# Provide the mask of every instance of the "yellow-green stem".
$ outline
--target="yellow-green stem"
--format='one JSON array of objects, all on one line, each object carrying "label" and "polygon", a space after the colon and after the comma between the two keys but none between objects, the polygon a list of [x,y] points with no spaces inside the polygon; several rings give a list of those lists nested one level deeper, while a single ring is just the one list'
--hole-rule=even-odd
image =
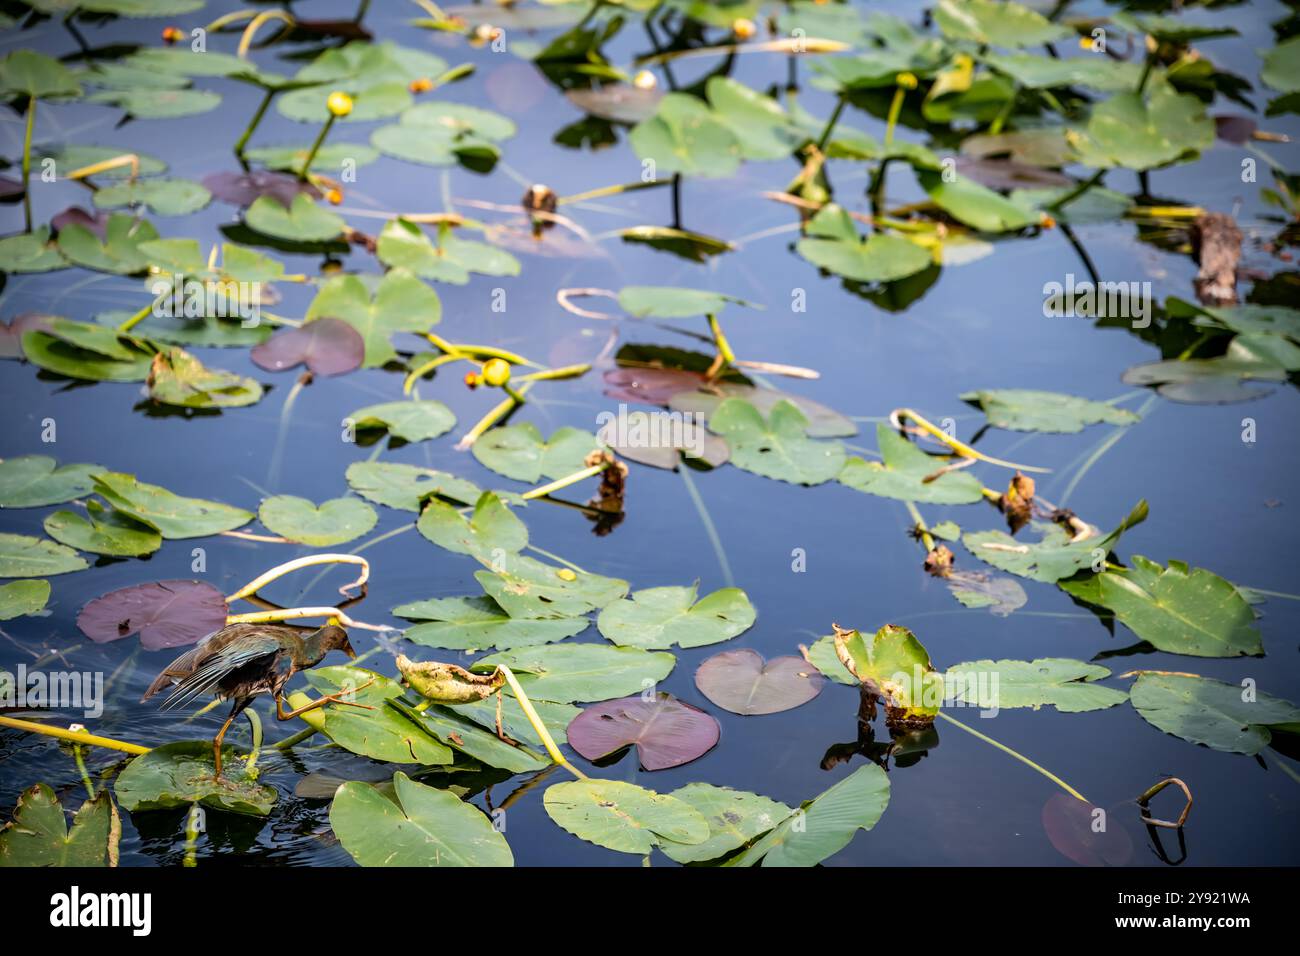
[{"label": "yellow-green stem", "polygon": [[31,150],[34,128],[37,98],[33,94],[29,99],[26,123],[22,163],[22,175],[24,191],[23,195],[25,226],[25,232],[31,233],[33,225],[32,209],[30,189],[30,174]]},{"label": "yellow-green stem", "polygon": [[75,743],[106,748],[136,755],[140,755],[149,752],[149,748],[134,744],[96,735],[83,731],[72,731],[57,727],[48,726],[35,722],[0,715],[0,725],[28,732],[40,734]]},{"label": "yellow-green stem", "polygon": [[1060,778],[1032,760],[1007,746],[977,731],[971,727],[940,711],[938,716],[942,718],[1029,766],[1063,789],[1072,796],[1085,803],[1090,803],[1083,795]]}]

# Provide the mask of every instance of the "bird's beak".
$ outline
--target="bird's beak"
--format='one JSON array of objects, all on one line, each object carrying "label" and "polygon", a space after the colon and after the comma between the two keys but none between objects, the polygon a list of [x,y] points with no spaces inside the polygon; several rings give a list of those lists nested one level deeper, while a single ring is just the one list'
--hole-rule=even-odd
[{"label": "bird's beak", "polygon": [[353,649],[350,644],[343,648],[346,655],[351,659],[355,660],[358,656],[354,649]]}]

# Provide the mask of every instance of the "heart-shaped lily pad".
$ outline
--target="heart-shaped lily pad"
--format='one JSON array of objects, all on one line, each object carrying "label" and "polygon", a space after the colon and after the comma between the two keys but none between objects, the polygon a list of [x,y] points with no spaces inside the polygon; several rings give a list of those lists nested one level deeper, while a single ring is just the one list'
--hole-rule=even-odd
[{"label": "heart-shaped lily pad", "polygon": [[601,446],[590,432],[566,426],[556,430],[547,442],[534,424],[526,422],[493,429],[477,440],[471,448],[474,457],[483,465],[507,477],[532,484],[536,483],[543,477],[557,479],[581,470],[588,455]]},{"label": "heart-shaped lily pad", "polygon": [[520,262],[507,252],[486,243],[462,239],[452,234],[449,228],[441,229],[437,245],[414,223],[398,218],[387,223],[377,239],[377,257],[387,266],[406,269],[418,276],[459,285],[467,284],[472,273],[499,276],[512,276],[520,274]]},{"label": "heart-shaped lily pad", "polygon": [[423,500],[435,495],[450,498],[464,505],[473,505],[483,492],[473,483],[442,471],[401,463],[379,462],[355,462],[347,467],[346,476],[349,485],[356,493],[369,500],[393,508],[415,512],[421,511]]},{"label": "heart-shaped lily pad", "polygon": [[641,767],[650,771],[671,768],[697,759],[717,744],[720,734],[718,722],[706,713],[662,691],[649,700],[638,696],[596,704],[586,708],[569,724],[567,732],[569,744],[587,760],[599,761],[631,746],[635,746]]},{"label": "heart-shaped lily pad", "polygon": [[511,618],[491,598],[479,596],[441,598],[404,604],[392,609],[395,615],[419,622],[408,628],[402,635],[407,639],[424,646],[461,650],[475,650],[491,648],[502,650],[555,642],[580,633],[590,625],[586,617],[546,619]]},{"label": "heart-shaped lily pad", "polygon": [[191,645],[226,625],[228,607],[223,594],[209,583],[191,580],[166,580],[127,587],[113,591],[91,601],[83,607],[77,618],[78,627],[95,643],[108,643],[139,632],[141,645],[146,651]]},{"label": "heart-shaped lily pad", "polygon": [[97,190],[94,196],[95,207],[102,209],[114,209],[126,206],[142,205],[161,216],[178,216],[191,214],[205,207],[211,200],[211,194],[203,185],[189,180],[177,179],[150,179],[109,185]]},{"label": "heart-shaped lily pad", "polygon": [[377,367],[398,358],[389,337],[396,332],[424,332],[441,320],[441,303],[435,291],[406,269],[394,268],[382,277],[336,276],[325,281],[307,311],[305,328],[309,328],[312,321],[328,317],[347,322],[360,333],[365,343],[365,367]]},{"label": "heart-shaped lily pad", "polygon": [[1132,412],[1109,403],[1094,401],[1060,393],[1018,389],[995,389],[968,392],[959,396],[962,400],[981,408],[992,426],[1020,431],[1071,433],[1081,431],[1085,426],[1102,422],[1117,425],[1129,425],[1138,421],[1139,417]]},{"label": "heart-shaped lily pad", "polygon": [[549,619],[578,616],[617,600],[627,594],[628,582],[566,567],[555,567],[525,556],[506,552],[494,554],[491,563],[493,570],[475,572],[475,578],[489,595],[512,617],[522,618]]},{"label": "heart-shaped lily pad", "polygon": [[112,472],[98,472],[94,477],[94,490],[115,508],[158,530],[166,540],[207,536],[240,527],[253,519],[253,513],[217,502],[179,496],[162,487],[141,482],[132,475]]},{"label": "heart-shaped lily pad", "polygon": [[673,654],[589,644],[554,644],[501,652],[480,659],[471,668],[477,672],[488,672],[500,663],[511,668],[530,697],[562,703],[603,701],[638,693],[664,679],[673,668],[675,661]]},{"label": "heart-shaped lily pad", "polygon": [[116,212],[109,219],[102,239],[84,225],[72,224],[61,229],[58,238],[59,251],[70,261],[90,269],[114,274],[130,274],[144,271],[150,264],[149,256],[140,248],[141,244],[159,239],[157,231],[149,222]]},{"label": "heart-shaped lily pad", "polygon": [[362,866],[439,867],[479,866],[513,866],[513,856],[504,836],[483,812],[449,792],[413,781],[400,771],[394,774],[392,797],[366,782],[350,781],[339,787],[330,808],[330,825],[345,850]]},{"label": "heart-shaped lily pad", "polygon": [[377,522],[377,514],[369,505],[355,498],[342,497],[325,501],[318,506],[303,498],[285,495],[266,498],[259,508],[258,517],[269,530],[290,540],[314,547],[328,547],[350,541],[371,530]]},{"label": "heart-shaped lily pad", "polygon": [[399,124],[381,127],[371,135],[371,144],[384,153],[407,161],[430,165],[448,165],[462,159],[478,164],[495,162],[499,154],[497,142],[510,138],[516,131],[515,124],[505,116],[483,109],[449,102],[420,103],[402,113]]},{"label": "heart-shaped lily pad", "polygon": [[502,555],[516,553],[528,544],[528,531],[523,522],[492,492],[484,492],[476,504],[473,513],[468,519],[461,516],[455,507],[437,499],[431,500],[426,504],[417,522],[417,528],[424,537],[441,547],[457,553],[474,555],[491,563],[498,552]]},{"label": "heart-shaped lily pad", "polygon": [[102,555],[124,557],[137,557],[149,554],[161,547],[162,538],[155,530],[114,510],[106,509],[94,499],[86,503],[87,517],[70,511],[58,511],[46,517],[43,524],[46,533],[59,542],[76,549]]},{"label": "heart-shaped lily pad", "polygon": [[725,438],[731,451],[730,462],[746,471],[787,482],[816,485],[834,478],[844,465],[846,451],[839,441],[816,441],[808,437],[809,420],[795,405],[786,401],[778,401],[767,419],[752,405],[740,399],[730,397],[720,404],[709,419],[709,428]]},{"label": "heart-shaped lily pad", "polygon": [[11,457],[0,462],[0,508],[24,508],[63,503],[89,494],[93,489],[93,473],[101,470],[99,466],[90,464],[72,464],[59,466],[54,458],[41,455]]},{"label": "heart-shaped lily pad", "polygon": [[132,760],[117,777],[114,789],[119,804],[131,813],[184,807],[197,803],[210,808],[257,816],[268,816],[278,796],[275,788],[259,784],[241,775],[238,754],[233,746],[223,746],[223,778],[214,778],[213,751],[211,741],[177,741],[160,746]]},{"label": "heart-shaped lily pad", "polygon": [[41,577],[77,571],[88,567],[87,562],[72,549],[55,542],[20,534],[0,533],[0,578],[18,578]]},{"label": "heart-shaped lily pad", "polygon": [[1300,720],[1300,709],[1283,699],[1236,684],[1230,684],[1202,677],[1142,672],[1130,693],[1130,700],[1140,715],[1154,726],[1170,734],[1215,750],[1254,755],[1263,750],[1272,740],[1271,726],[1296,725]]},{"label": "heart-shaped lily pad", "polygon": [[607,605],[600,613],[597,624],[601,634],[617,645],[663,650],[675,645],[685,648],[714,644],[736,637],[754,624],[756,613],[745,592],[738,588],[722,588],[696,601],[697,585],[686,587],[658,587],[634,592],[630,598]]},{"label": "heart-shaped lily pad", "polygon": [[945,462],[929,455],[886,423],[877,423],[877,442],[882,458],[881,462],[854,457],[849,459],[838,477],[840,482],[856,490],[897,499],[942,504],[961,504],[979,501],[983,498],[981,481],[965,471],[942,472]]},{"label": "heart-shaped lily pad", "polygon": [[543,802],[548,815],[562,828],[586,841],[620,852],[646,854],[664,840],[690,845],[701,843],[709,837],[709,827],[705,817],[684,801],[622,781],[587,779],[554,784],[545,791]]},{"label": "heart-shaped lily pad", "polygon": [[66,814],[55,793],[47,784],[39,783],[22,793],[18,799],[12,820],[0,829],[0,867],[96,867],[117,865],[121,826],[116,809],[107,791],[102,791],[84,803],[73,818],[71,828],[67,825]]},{"label": "heart-shaped lily pad", "polygon": [[413,400],[389,402],[365,407],[352,412],[348,417],[359,431],[369,429],[386,429],[390,435],[408,442],[417,442],[438,437],[452,429],[456,421],[455,416],[445,404],[436,400]]},{"label": "heart-shaped lily pad", "polygon": [[1031,661],[1001,660],[983,660],[958,664],[948,669],[946,677],[956,699],[982,709],[1054,706],[1058,711],[1072,713],[1103,709],[1122,703],[1128,698],[1124,691],[1098,685],[1093,682],[1111,676],[1108,668],[1075,660],[1060,658],[1042,658]]},{"label": "heart-shaped lily pad", "polygon": [[823,687],[823,679],[817,668],[796,656],[784,656],[765,661],[759,652],[747,648],[721,652],[704,661],[696,671],[695,682],[698,689],[713,703],[731,712],[747,715],[771,714],[793,709],[817,697]]},{"label": "heart-shaped lily pad", "polygon": [[255,364],[269,371],[281,371],[303,364],[315,375],[329,376],[346,373],[361,367],[365,356],[365,341],[359,331],[346,321],[334,318],[318,318],[298,328],[285,328],[252,349],[250,356]]},{"label": "heart-shaped lily pad", "polygon": [[0,585],[0,621],[10,620],[22,616],[36,614],[45,608],[50,597],[51,589],[49,582],[42,580],[17,580]]},{"label": "heart-shaped lily pad", "polygon": [[245,221],[250,228],[269,236],[299,242],[324,242],[340,236],[346,228],[346,222],[338,215],[318,205],[305,192],[299,192],[293,198],[288,209],[272,196],[264,195],[255,200],[245,214]]},{"label": "heart-shaped lily pad", "polygon": [[807,238],[800,240],[797,246],[799,254],[818,267],[850,280],[861,282],[886,282],[904,278],[928,268],[934,262],[931,253],[919,245],[905,238],[877,233],[865,240],[861,239],[847,212],[832,203],[817,213],[807,226]]}]

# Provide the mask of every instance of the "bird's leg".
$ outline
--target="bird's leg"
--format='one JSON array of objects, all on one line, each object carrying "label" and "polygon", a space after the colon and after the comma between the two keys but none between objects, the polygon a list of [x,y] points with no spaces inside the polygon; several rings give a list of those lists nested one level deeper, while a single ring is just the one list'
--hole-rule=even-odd
[{"label": "bird's leg", "polygon": [[214,779],[220,780],[222,776],[222,755],[221,751],[223,738],[225,734],[242,708],[238,708],[229,715],[216,736],[214,740],[214,764],[215,768]]},{"label": "bird's leg", "polygon": [[352,689],[335,694],[322,697],[304,706],[288,712],[284,712],[282,695],[275,696],[277,718],[282,721],[288,720],[332,702],[360,708],[374,710],[373,706],[356,703],[345,698],[375,683],[373,678],[364,684]]}]

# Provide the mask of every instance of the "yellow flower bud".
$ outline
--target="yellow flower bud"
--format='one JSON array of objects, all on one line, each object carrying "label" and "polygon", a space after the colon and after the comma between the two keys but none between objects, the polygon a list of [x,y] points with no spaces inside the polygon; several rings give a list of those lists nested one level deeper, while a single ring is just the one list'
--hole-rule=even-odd
[{"label": "yellow flower bud", "polygon": [[184,35],[180,29],[174,26],[168,26],[163,29],[162,34],[162,38],[163,42],[169,45],[174,44],[183,39]]},{"label": "yellow flower bud", "polygon": [[896,80],[897,86],[906,90],[913,90],[917,88],[918,84],[918,80],[914,73],[908,72],[904,72],[897,75]]},{"label": "yellow flower bud", "polygon": [[733,32],[737,38],[744,40],[753,37],[757,31],[757,27],[752,20],[745,18],[738,18],[733,22],[732,27]]},{"label": "yellow flower bud", "polygon": [[420,77],[410,82],[408,86],[409,91],[413,94],[417,94],[427,92],[433,88],[433,84],[431,79],[427,77]]},{"label": "yellow flower bud", "polygon": [[493,358],[485,362],[482,368],[482,378],[485,383],[491,386],[498,387],[505,385],[511,378],[511,367],[509,363],[499,358]]},{"label": "yellow flower bud", "polygon": [[561,568],[556,570],[556,576],[562,580],[570,582],[576,580],[577,576],[575,572],[567,568]]},{"label": "yellow flower bud", "polygon": [[325,193],[325,197],[330,204],[335,205],[339,205],[343,200],[343,193],[338,188],[332,188]]},{"label": "yellow flower bud", "polygon": [[353,106],[353,98],[343,91],[334,91],[329,96],[327,100],[327,107],[332,116],[339,118],[346,117],[352,112]]},{"label": "yellow flower bud", "polygon": [[633,85],[637,88],[643,90],[653,90],[657,85],[657,80],[654,74],[648,70],[640,70],[633,78]]}]

